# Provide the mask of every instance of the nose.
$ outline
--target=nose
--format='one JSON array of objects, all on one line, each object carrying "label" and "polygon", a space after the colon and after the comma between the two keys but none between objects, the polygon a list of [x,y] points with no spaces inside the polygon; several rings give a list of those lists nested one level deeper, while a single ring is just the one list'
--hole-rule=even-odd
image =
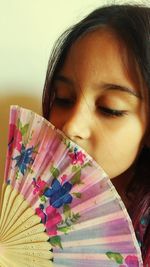
[{"label": "nose", "polygon": [[80,103],[75,106],[69,113],[63,125],[62,129],[65,134],[72,140],[75,142],[79,141],[80,140],[85,140],[89,139],[92,133],[92,124],[91,115],[92,115],[89,107],[87,103],[86,102],[84,103]]}]

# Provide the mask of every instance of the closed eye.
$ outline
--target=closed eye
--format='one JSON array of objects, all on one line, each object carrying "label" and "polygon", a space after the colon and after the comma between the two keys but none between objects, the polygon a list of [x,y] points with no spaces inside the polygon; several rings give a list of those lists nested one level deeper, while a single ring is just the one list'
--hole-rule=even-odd
[{"label": "closed eye", "polygon": [[120,110],[112,109],[105,107],[102,106],[98,107],[99,112],[105,116],[110,117],[121,117],[128,114],[129,113],[125,110]]},{"label": "closed eye", "polygon": [[61,107],[71,107],[72,106],[74,102],[73,99],[67,98],[65,98],[55,97],[55,101],[54,99],[56,105],[60,106]]}]

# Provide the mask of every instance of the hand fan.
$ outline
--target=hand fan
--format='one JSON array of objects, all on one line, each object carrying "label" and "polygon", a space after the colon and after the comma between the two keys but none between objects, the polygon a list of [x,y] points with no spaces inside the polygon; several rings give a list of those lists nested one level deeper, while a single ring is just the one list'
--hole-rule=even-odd
[{"label": "hand fan", "polygon": [[8,151],[7,151],[5,172],[2,190],[0,206],[0,267],[46,267],[50,266],[59,267],[137,267],[142,266],[142,262],[139,245],[136,239],[131,221],[124,205],[114,187],[108,177],[99,165],[80,147],[67,138],[63,133],[42,117],[29,110],[16,106],[12,106],[10,113]]}]

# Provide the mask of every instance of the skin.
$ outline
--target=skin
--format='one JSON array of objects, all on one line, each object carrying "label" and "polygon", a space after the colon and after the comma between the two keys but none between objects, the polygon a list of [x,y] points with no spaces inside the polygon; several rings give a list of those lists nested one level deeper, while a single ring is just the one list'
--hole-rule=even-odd
[{"label": "skin", "polygon": [[[139,152],[146,128],[145,107],[144,101],[140,94],[139,80],[135,75],[133,68],[127,71],[123,58],[127,59],[127,55],[125,47],[118,39],[115,34],[108,30],[100,29],[93,32],[90,32],[75,42],[70,49],[62,68],[56,77],[54,84],[55,94],[55,100],[53,104],[49,120],[60,129],[71,139],[87,151],[101,166],[104,170],[114,182],[115,186],[119,188],[120,194],[123,194],[125,188],[131,177],[135,160]],[[122,52],[125,55],[122,57]]]}]

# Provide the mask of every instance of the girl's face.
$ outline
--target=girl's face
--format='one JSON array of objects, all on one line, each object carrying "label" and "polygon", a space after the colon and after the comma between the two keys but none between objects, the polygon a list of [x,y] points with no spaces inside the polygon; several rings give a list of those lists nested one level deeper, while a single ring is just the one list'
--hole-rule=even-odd
[{"label": "girl's face", "polygon": [[134,70],[129,74],[126,70],[121,53],[125,53],[125,50],[115,35],[109,31],[105,31],[101,29],[87,34],[74,43],[70,50],[62,68],[55,78],[54,87],[56,96],[54,101],[49,119],[56,127],[60,129],[71,139],[87,151],[101,166],[111,178],[118,176],[128,169],[134,161],[138,153],[143,136],[145,132],[146,124],[144,103],[141,97],[138,79],[133,81],[134,74]]}]

